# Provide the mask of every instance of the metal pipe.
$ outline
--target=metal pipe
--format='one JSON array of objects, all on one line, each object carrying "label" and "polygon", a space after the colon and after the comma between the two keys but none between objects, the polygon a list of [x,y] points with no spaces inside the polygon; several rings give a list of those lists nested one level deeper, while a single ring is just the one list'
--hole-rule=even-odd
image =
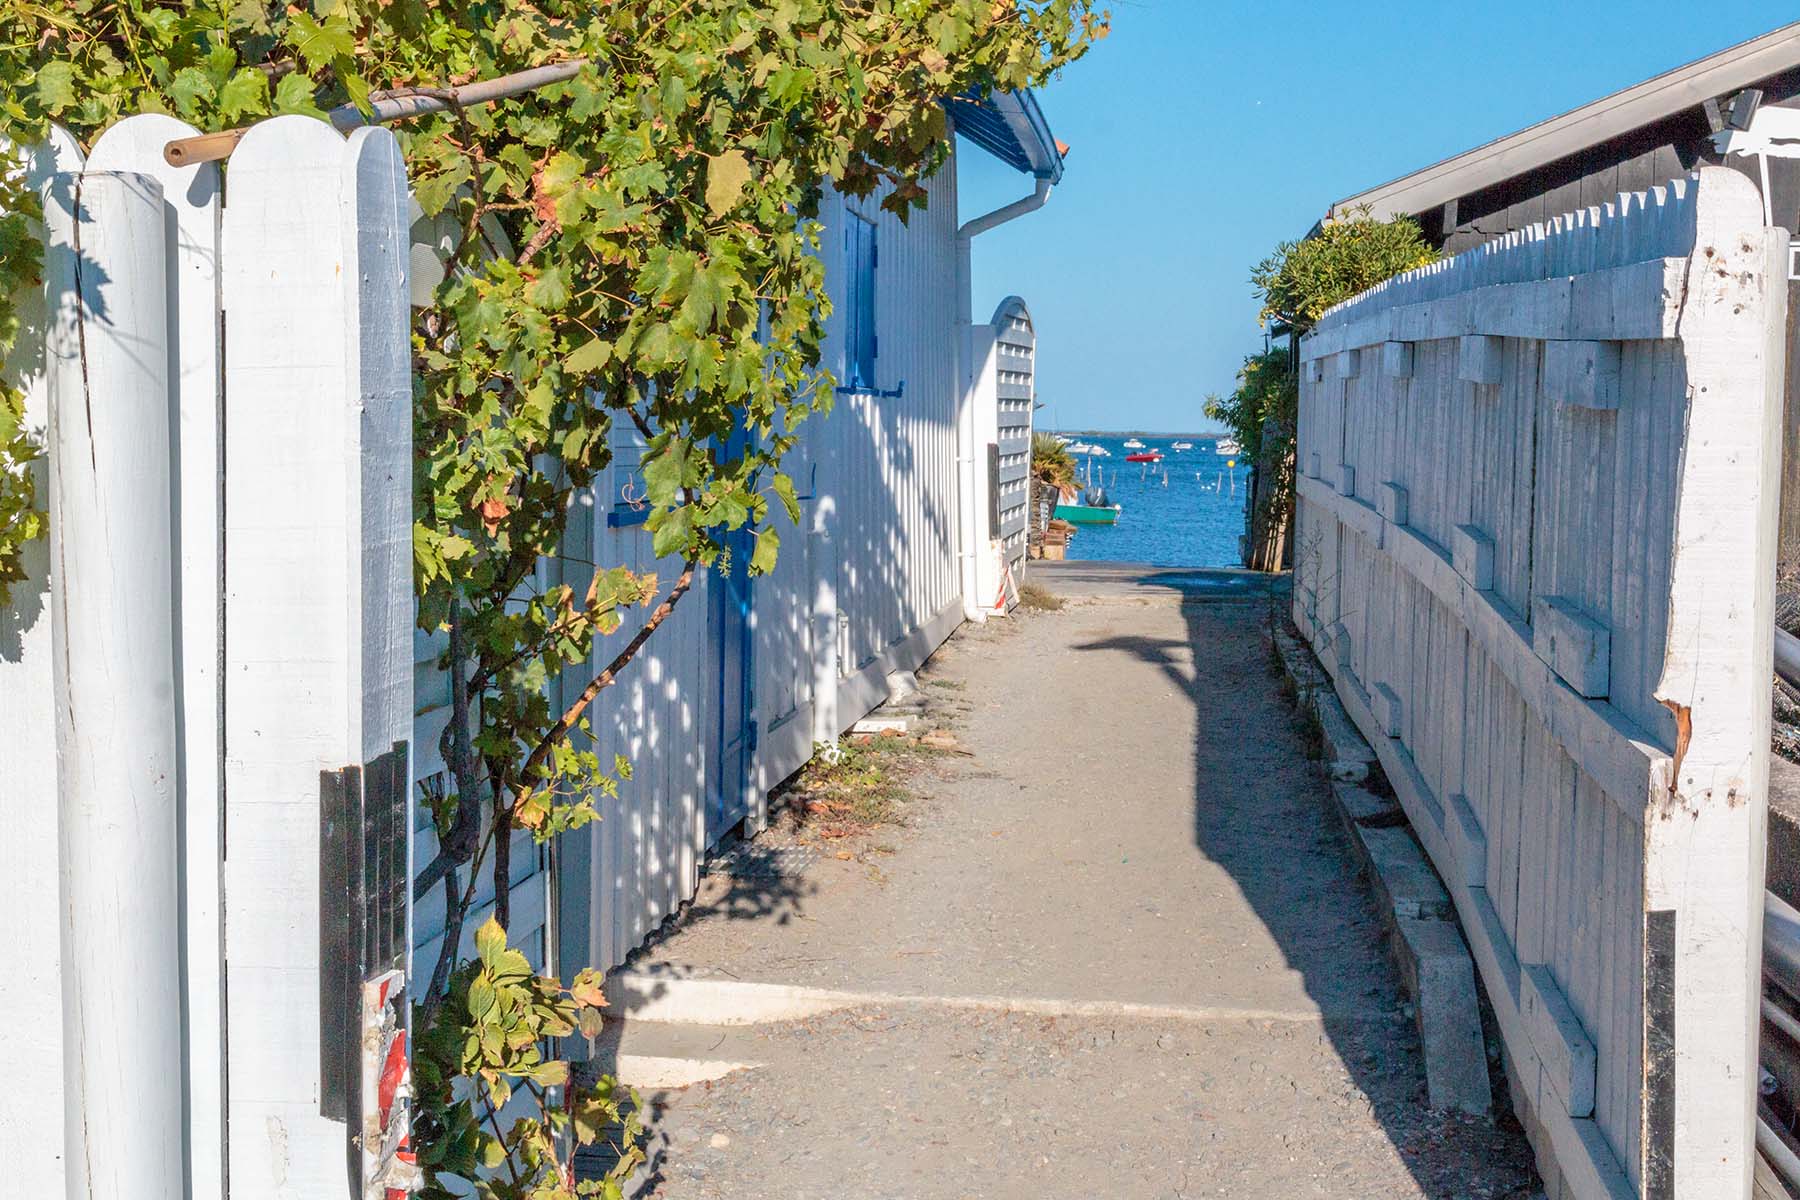
[{"label": "metal pipe", "polygon": [[966,620],[985,622],[987,614],[978,594],[979,515],[973,502],[980,456],[977,452],[973,394],[975,369],[973,343],[972,276],[972,240],[976,236],[1044,207],[1055,185],[1049,177],[1036,178],[1033,193],[961,224],[955,242],[958,311],[957,354],[961,394],[957,422],[957,466],[959,503],[959,571]]},{"label": "metal pipe", "polygon": [[[352,104],[339,105],[325,114],[332,125],[343,133],[367,124],[384,124],[426,114],[482,105],[522,94],[574,78],[589,62],[584,58],[535,68],[463,86],[440,89],[400,89],[371,93],[369,115]],[[185,166],[228,158],[247,131],[247,127],[174,140],[165,145],[164,158],[173,166]]]},{"label": "metal pipe", "polygon": [[1800,687],[1800,639],[1777,626],[1774,632],[1774,664],[1776,673],[1791,686]]},{"label": "metal pipe", "polygon": [[1765,891],[1762,961],[1762,973],[1790,996],[1800,1002],[1800,913],[1773,893]]},{"label": "metal pipe", "polygon": [[51,312],[68,312],[69,328],[57,331],[49,435],[53,630],[59,809],[65,1160],[68,1197],[165,1200],[184,1194],[184,1119],[180,901],[177,883],[179,820],[174,639],[167,238],[162,188],[146,175],[101,172],[79,177],[69,244],[73,246],[72,303],[53,295]]},{"label": "metal pipe", "polygon": [[1789,1193],[1800,1193],[1800,1160],[1775,1130],[1768,1125],[1759,1115],[1756,1120],[1755,1144],[1758,1151],[1782,1180]]}]

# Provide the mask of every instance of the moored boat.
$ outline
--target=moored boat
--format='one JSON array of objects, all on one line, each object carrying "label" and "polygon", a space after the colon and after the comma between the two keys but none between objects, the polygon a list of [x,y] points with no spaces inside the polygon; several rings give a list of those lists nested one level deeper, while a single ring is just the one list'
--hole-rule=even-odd
[{"label": "moored boat", "polygon": [[1145,443],[1136,438],[1132,438],[1125,441],[1123,444],[1127,449],[1140,449],[1144,447]]},{"label": "moored boat", "polygon": [[1125,461],[1135,463],[1156,463],[1161,461],[1163,457],[1160,451],[1148,450],[1126,455]]},{"label": "moored boat", "polygon": [[1054,508],[1053,517],[1074,524],[1116,524],[1122,509],[1120,505],[1112,503],[1103,486],[1090,484],[1079,489],[1069,501],[1059,501]]},{"label": "moored boat", "polygon": [[1215,453],[1224,456],[1235,456],[1241,454],[1241,445],[1234,439],[1230,437],[1222,437],[1216,440]]}]

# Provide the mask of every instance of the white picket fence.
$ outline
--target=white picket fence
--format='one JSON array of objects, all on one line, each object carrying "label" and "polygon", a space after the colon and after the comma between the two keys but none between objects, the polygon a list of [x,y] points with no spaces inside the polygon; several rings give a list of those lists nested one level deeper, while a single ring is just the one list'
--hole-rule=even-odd
[{"label": "white picket fence", "polygon": [[[28,393],[27,422],[46,436],[51,535],[0,622],[0,714],[8,744],[0,763],[9,893],[22,899],[16,957],[31,969],[0,976],[0,1022],[26,1037],[32,1080],[0,1099],[7,1177],[29,1195],[223,1196],[228,1149],[232,1195],[308,1198],[346,1193],[351,1128],[321,1113],[323,1059],[361,1044],[331,1045],[320,947],[322,922],[345,915],[345,898],[321,895],[321,773],[375,762],[410,738],[412,593],[406,183],[395,138],[376,128],[345,138],[311,118],[281,117],[251,129],[229,161],[230,205],[216,165],[169,167],[163,146],[196,131],[169,117],[145,114],[111,127],[86,156],[61,132],[28,156],[46,211],[44,292],[30,301],[13,371]],[[407,871],[403,827],[385,860],[386,875]]]},{"label": "white picket fence", "polygon": [[1706,168],[1691,179],[1556,220],[1386,283],[1333,310],[1303,342],[1294,617],[1333,675],[1339,697],[1376,750],[1414,828],[1451,890],[1504,1037],[1513,1094],[1555,1196],[1711,1200],[1749,1196],[1753,1146],[1775,531],[1787,273],[1786,232],[1765,228],[1755,187],[1736,173]]}]

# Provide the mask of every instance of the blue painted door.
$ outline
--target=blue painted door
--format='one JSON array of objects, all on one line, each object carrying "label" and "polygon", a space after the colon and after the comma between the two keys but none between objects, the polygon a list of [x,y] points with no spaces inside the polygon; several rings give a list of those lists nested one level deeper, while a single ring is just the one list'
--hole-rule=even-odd
[{"label": "blue painted door", "polygon": [[753,694],[752,582],[747,569],[754,542],[749,526],[726,537],[731,556],[728,569],[718,571],[711,583],[710,627],[720,657],[714,708],[716,715],[714,766],[708,800],[706,841],[713,845],[750,812],[754,796],[753,757],[756,746]]}]

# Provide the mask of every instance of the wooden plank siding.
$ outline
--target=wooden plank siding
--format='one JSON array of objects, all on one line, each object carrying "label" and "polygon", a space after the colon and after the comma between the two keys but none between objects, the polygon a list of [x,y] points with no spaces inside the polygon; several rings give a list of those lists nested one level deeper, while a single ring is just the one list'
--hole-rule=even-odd
[{"label": "wooden plank siding", "polygon": [[[1536,225],[1387,283],[1333,310],[1302,343],[1295,620],[1320,654],[1453,895],[1502,1030],[1523,1119],[1541,1158],[1574,1197],[1739,1197],[1749,1190],[1771,611],[1786,297],[1786,232],[1763,228],[1760,196],[1737,174],[1710,167],[1689,179]],[[1546,346],[1597,337],[1617,367],[1615,407],[1597,406],[1544,371]],[[1412,373],[1332,377],[1312,364],[1392,340],[1411,344]],[[1399,721],[1378,717],[1377,696],[1399,709]]]},{"label": "wooden plank siding", "polygon": [[[777,515],[783,543],[776,569],[752,582],[748,669],[751,673],[752,785],[758,802],[745,822],[752,832],[766,821],[766,794],[810,759],[816,741],[835,736],[885,698],[887,672],[917,667],[962,620],[956,537],[955,422],[959,393],[951,347],[956,344],[954,172],[946,170],[929,182],[930,205],[904,225],[869,200],[827,195],[820,214],[827,290],[837,295],[845,277],[843,222],[873,220],[879,257],[874,274],[877,348],[873,389],[836,395],[831,412],[806,419],[788,464],[804,509],[797,529]],[[595,824],[560,840],[551,884],[557,970],[616,966],[695,891],[707,852],[731,829],[709,827],[707,795],[717,784],[717,743],[732,732],[720,728],[716,682],[731,652],[711,623],[709,593],[722,582],[708,572],[622,678],[594,706],[591,725],[603,763],[617,753],[632,762],[632,775]],[[643,445],[633,432],[616,431],[613,462],[572,524],[568,562],[619,563],[672,580],[679,565],[653,557],[649,535],[629,515],[643,493],[637,472]],[[841,311],[829,323],[824,361],[836,364],[847,334]],[[571,672],[556,685],[571,699],[585,680]],[[836,684],[831,698],[819,696],[819,665]],[[821,589],[835,598],[836,611],[819,621]],[[598,649],[607,656],[641,613]]]}]

